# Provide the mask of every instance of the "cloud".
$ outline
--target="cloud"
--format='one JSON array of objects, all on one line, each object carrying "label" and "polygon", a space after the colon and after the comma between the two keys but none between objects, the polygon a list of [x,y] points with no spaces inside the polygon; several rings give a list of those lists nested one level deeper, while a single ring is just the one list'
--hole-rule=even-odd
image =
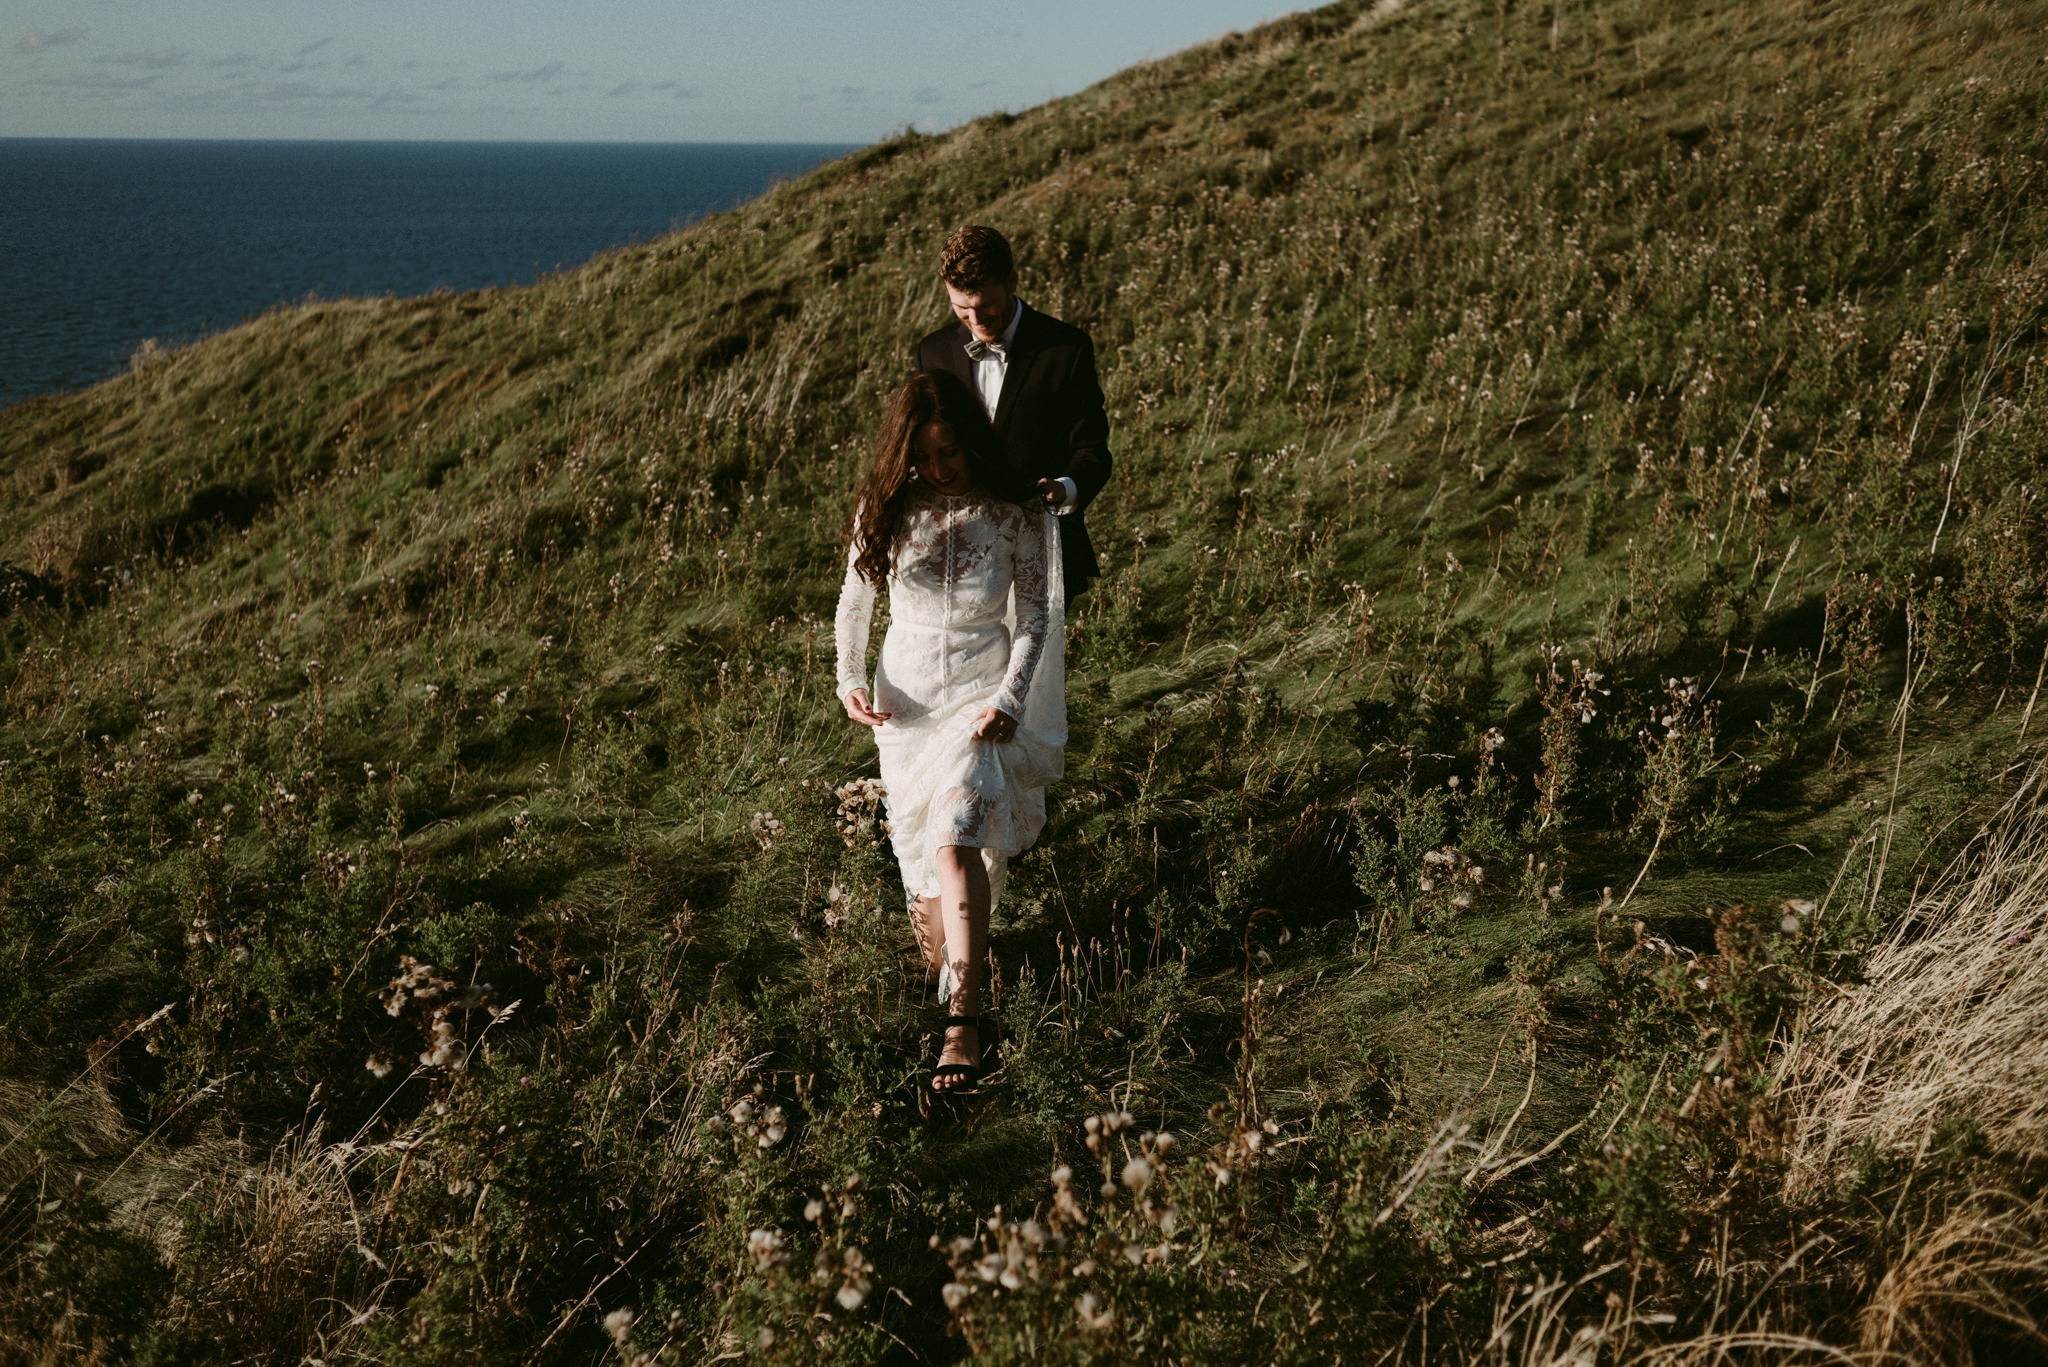
[{"label": "cloud", "polygon": [[254,64],[257,58],[252,54],[244,53],[209,59],[206,63],[207,68],[217,70],[228,69],[228,70],[245,68]]},{"label": "cloud", "polygon": [[244,87],[242,93],[250,98],[266,103],[277,104],[298,103],[325,97],[326,93],[303,81],[285,81],[281,82],[258,82]]},{"label": "cloud", "polygon": [[328,85],[299,80],[243,80],[225,86],[199,90],[160,91],[155,95],[160,106],[189,112],[230,113],[245,117],[269,117],[286,110],[294,114],[385,109],[395,107],[416,110],[435,108],[419,90],[406,86]]},{"label": "cloud", "polygon": [[188,58],[184,52],[173,49],[154,49],[145,51],[132,51],[96,59],[104,64],[124,66],[138,66],[156,70],[164,70],[183,65]]},{"label": "cloud", "polygon": [[699,93],[697,87],[686,85],[672,78],[649,82],[634,78],[622,81],[606,92],[609,97],[625,97],[644,92],[667,95],[678,101],[694,99]]},{"label": "cloud", "polygon": [[86,31],[83,27],[74,26],[54,31],[34,30],[16,42],[16,51],[25,54],[33,54],[52,48],[77,43],[84,39]]},{"label": "cloud", "polygon": [[159,78],[157,74],[134,76],[120,76],[110,72],[83,72],[70,75],[32,78],[25,84],[42,88],[96,92],[115,94],[151,87]]},{"label": "cloud", "polygon": [[336,40],[332,35],[314,41],[297,49],[291,60],[275,65],[265,64],[267,68],[285,74],[326,69],[331,64],[327,59],[307,60],[329,47]]},{"label": "cloud", "polygon": [[911,98],[914,103],[929,105],[944,103],[946,98],[933,87],[925,86],[912,92]]},{"label": "cloud", "polygon": [[325,86],[299,80],[254,82],[246,85],[236,93],[246,100],[269,106],[298,106],[341,105],[359,107],[419,104],[423,98],[417,91],[401,86],[378,88],[367,86]]},{"label": "cloud", "polygon": [[843,85],[835,88],[833,92],[843,101],[850,103],[860,103],[866,101],[869,93],[866,88],[849,85]]},{"label": "cloud", "polygon": [[555,60],[529,71],[495,73],[486,78],[497,83],[515,82],[530,85],[537,85],[556,78],[562,74],[566,66],[561,60]]},{"label": "cloud", "polygon": [[440,90],[451,90],[462,86],[464,78],[460,70],[461,63],[444,60],[426,61],[415,58],[395,63],[398,70],[417,74],[417,79],[432,81],[426,88]]}]

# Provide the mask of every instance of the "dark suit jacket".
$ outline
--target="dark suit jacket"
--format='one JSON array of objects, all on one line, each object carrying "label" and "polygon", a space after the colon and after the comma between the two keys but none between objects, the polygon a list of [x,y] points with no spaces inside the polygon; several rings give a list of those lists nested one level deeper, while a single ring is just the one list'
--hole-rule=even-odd
[{"label": "dark suit jacket", "polygon": [[[1026,306],[1012,343],[1001,394],[993,425],[1004,454],[1013,468],[1033,479],[1067,477],[1076,483],[1077,507],[1060,517],[1063,562],[1069,598],[1081,592],[1097,574],[1096,555],[1086,528],[1085,509],[1109,478],[1108,424],[1091,341],[1085,332]],[[973,364],[965,349],[971,335],[965,325],[956,323],[925,336],[915,347],[914,362],[918,369],[951,370],[974,389]]]}]

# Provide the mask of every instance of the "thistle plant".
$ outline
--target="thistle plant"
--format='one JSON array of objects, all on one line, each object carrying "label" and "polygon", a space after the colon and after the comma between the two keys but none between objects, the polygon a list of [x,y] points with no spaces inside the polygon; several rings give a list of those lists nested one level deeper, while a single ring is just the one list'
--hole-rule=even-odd
[{"label": "thistle plant", "polygon": [[1564,804],[1577,781],[1579,757],[1582,749],[1581,733],[1599,714],[1597,699],[1611,695],[1611,690],[1602,686],[1606,676],[1583,667],[1577,659],[1570,660],[1567,673],[1558,666],[1564,647],[1547,646],[1538,665],[1536,695],[1545,715],[1540,727],[1541,747],[1540,769],[1536,777],[1539,830],[1548,829],[1561,819]]}]

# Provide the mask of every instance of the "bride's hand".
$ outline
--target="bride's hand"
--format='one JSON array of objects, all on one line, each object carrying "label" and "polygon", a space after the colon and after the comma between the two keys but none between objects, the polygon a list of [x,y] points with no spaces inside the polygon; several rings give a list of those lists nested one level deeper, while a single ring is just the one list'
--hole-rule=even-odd
[{"label": "bride's hand", "polygon": [[843,700],[847,715],[856,722],[871,727],[880,727],[894,714],[875,712],[870,706],[867,689],[857,688],[848,692]]},{"label": "bride's hand", "polygon": [[1015,738],[1018,722],[999,708],[987,707],[979,715],[972,733],[974,739],[983,739],[998,742],[1007,742]]}]

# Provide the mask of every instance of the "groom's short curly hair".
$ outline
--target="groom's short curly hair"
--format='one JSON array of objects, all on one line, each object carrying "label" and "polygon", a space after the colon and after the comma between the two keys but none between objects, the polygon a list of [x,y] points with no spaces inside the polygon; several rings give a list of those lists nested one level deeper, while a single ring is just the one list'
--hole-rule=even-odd
[{"label": "groom's short curly hair", "polygon": [[1007,282],[1015,270],[1013,253],[1006,239],[994,228],[969,224],[955,232],[942,249],[940,265],[942,282],[957,289],[970,290],[988,281]]}]

